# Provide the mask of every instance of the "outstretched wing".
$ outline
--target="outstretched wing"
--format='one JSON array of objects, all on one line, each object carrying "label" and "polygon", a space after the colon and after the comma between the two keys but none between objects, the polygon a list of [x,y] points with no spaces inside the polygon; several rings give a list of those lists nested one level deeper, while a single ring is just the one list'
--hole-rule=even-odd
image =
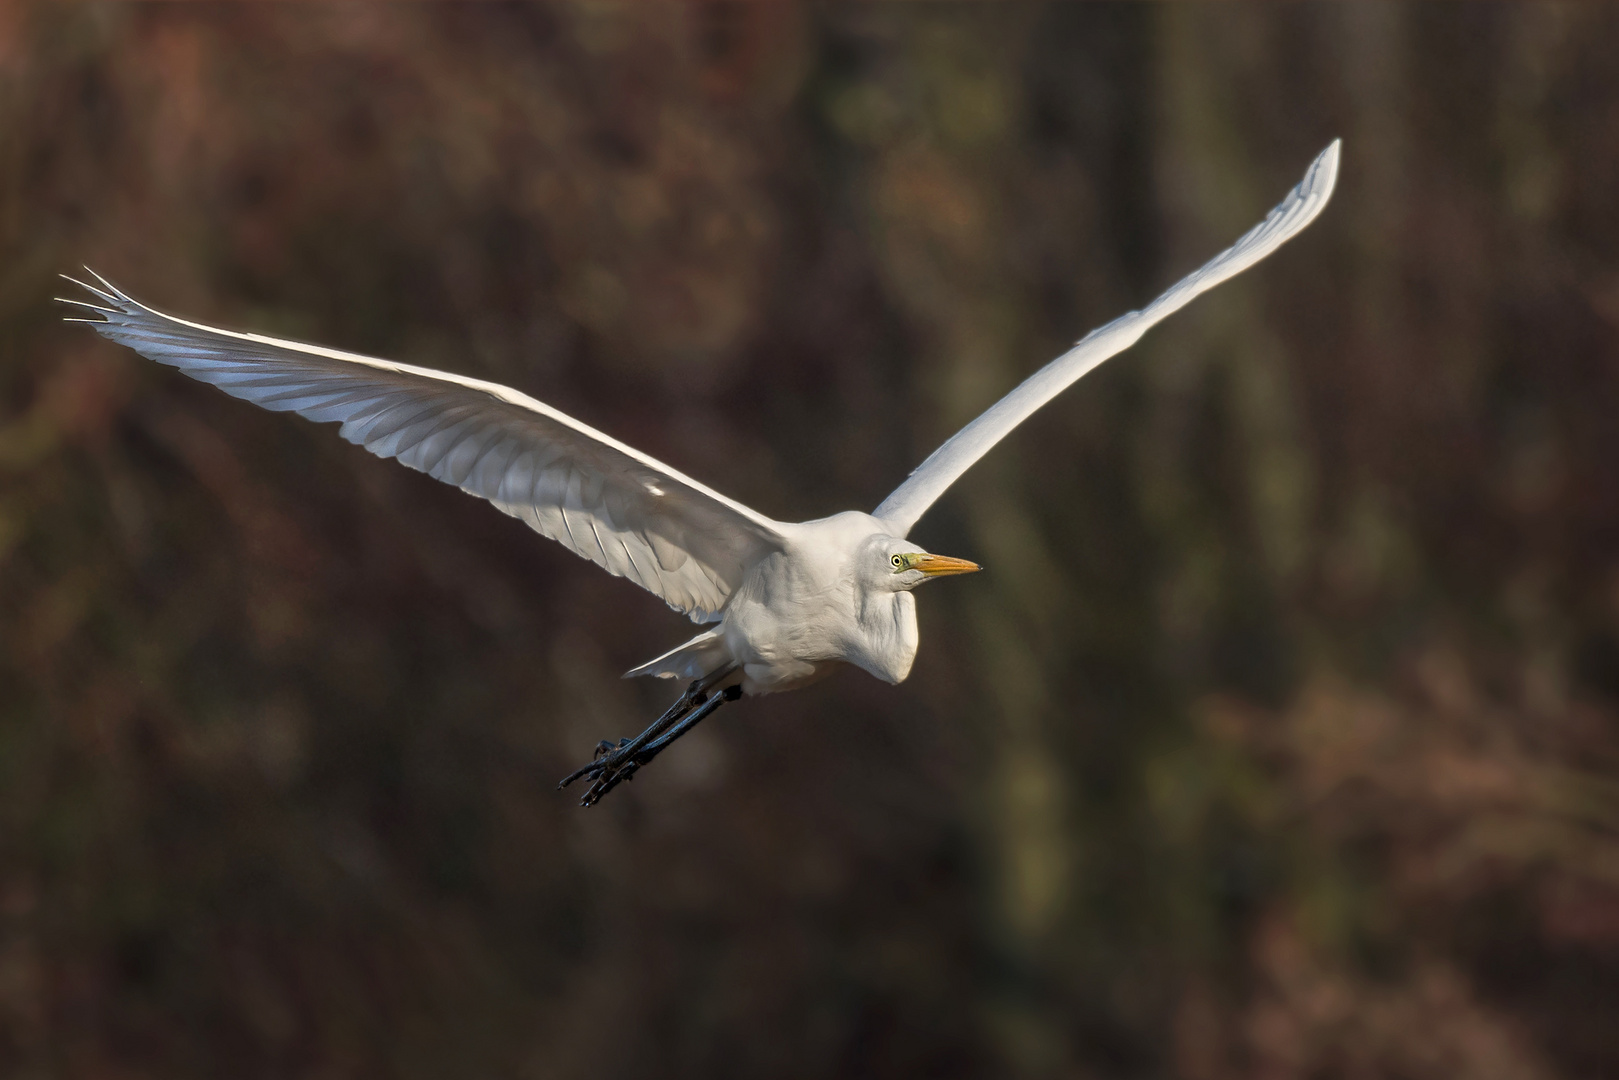
[{"label": "outstretched wing", "polygon": [[1330,199],[1339,166],[1340,140],[1335,140],[1313,163],[1299,185],[1262,222],[1202,268],[1180,281],[1146,308],[1126,314],[1087,335],[1076,346],[1041,369],[939,447],[873,512],[898,536],[905,536],[931,504],[986,452],[1035,411],[1093,368],[1135,343],[1151,327],[1204,292],[1257,263],[1311,223]]},{"label": "outstretched wing", "polygon": [[653,592],[697,622],[712,622],[750,565],[782,545],[777,523],[531,397],[495,383],[271,337],[222,330],[162,314],[132,299],[96,274],[102,289],[75,281],[100,301],[66,300],[93,313],[86,321],[104,336],[266,409],[295,412],[314,421],[340,421],[342,437],[479,496],[587,559]]}]

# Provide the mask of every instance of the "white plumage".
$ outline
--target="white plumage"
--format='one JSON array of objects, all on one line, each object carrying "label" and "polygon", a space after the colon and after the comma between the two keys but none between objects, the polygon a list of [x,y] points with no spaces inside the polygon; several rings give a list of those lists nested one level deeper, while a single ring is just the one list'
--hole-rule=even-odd
[{"label": "white plumage", "polygon": [[695,622],[719,625],[628,674],[691,678],[694,685],[658,724],[579,771],[596,781],[585,801],[593,802],[730,696],[793,689],[846,662],[896,684],[908,675],[919,642],[912,589],[930,578],[975,570],[975,564],[930,554],[905,538],[922,514],[971,465],[1039,407],[1198,295],[1258,262],[1308,225],[1327,203],[1335,182],[1341,146],[1336,140],[1316,159],[1297,188],[1252,231],[1149,305],[1101,327],[1030,377],[937,449],[871,515],[852,511],[804,524],[777,522],[525,394],[486,381],[302,343],[214,328],[154,311],[96,275],[102,287],[81,284],[100,301],[66,300],[94,312],[86,321],[104,336],[257,405],[341,424],[342,437],[484,498],[580,555],[654,593]]}]

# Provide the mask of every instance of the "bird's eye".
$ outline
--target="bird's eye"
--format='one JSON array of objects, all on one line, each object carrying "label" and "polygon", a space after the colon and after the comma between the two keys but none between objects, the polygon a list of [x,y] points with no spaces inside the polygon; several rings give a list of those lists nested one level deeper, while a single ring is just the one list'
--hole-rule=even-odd
[{"label": "bird's eye", "polygon": [[903,556],[899,554],[896,554],[891,557],[890,561],[896,570],[903,569],[905,562]]}]

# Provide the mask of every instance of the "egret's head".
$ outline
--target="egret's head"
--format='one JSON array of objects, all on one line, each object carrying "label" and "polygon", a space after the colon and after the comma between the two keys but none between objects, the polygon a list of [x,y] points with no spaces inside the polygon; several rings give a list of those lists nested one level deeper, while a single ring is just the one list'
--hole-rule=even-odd
[{"label": "egret's head", "polygon": [[928,553],[913,542],[886,537],[884,542],[875,546],[872,574],[882,587],[892,591],[910,591],[925,582],[936,578],[976,572],[981,569],[979,565],[967,560]]}]

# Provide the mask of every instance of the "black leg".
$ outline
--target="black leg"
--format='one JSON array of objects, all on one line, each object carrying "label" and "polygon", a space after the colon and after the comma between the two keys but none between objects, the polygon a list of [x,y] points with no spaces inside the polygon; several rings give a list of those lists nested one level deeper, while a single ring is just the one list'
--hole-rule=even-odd
[{"label": "black leg", "polygon": [[644,766],[676,740],[691,730],[726,702],[741,698],[741,686],[731,686],[709,698],[663,735],[646,744],[630,759],[611,772],[597,774],[595,782],[582,799],[581,805],[587,807],[594,804],[620,783],[631,779]]},{"label": "black leg", "polygon": [[707,697],[701,680],[694,680],[666,712],[632,740],[620,740],[616,745],[606,739],[599,742],[592,762],[572,772],[560,782],[559,788],[565,788],[575,780],[592,772],[612,767],[667,730],[681,719],[693,708],[701,704]]},{"label": "black leg", "polygon": [[666,733],[645,745],[635,756],[635,764],[643,766],[648,763],[670,744],[688,732],[725,702],[738,700],[742,694],[741,685],[733,685],[722,691],[701,707],[693,711]]},{"label": "black leg", "polygon": [[558,786],[562,789],[581,777],[594,781],[581,803],[585,806],[592,805],[621,781],[629,778],[645,763],[717,708],[724,700],[734,700],[740,696],[740,687],[729,687],[719,695],[709,697],[712,689],[735,671],[735,665],[730,665],[691,683],[678,700],[657,720],[635,738],[620,740],[616,745],[606,740],[599,743],[593,760],[567,776]]}]

